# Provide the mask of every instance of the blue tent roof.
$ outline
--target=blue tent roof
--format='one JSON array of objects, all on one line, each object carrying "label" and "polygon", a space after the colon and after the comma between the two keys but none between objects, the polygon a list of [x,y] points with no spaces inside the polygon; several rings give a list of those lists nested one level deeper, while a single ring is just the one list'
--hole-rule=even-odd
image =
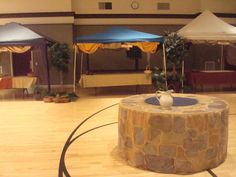
[{"label": "blue tent roof", "polygon": [[161,36],[156,35],[138,31],[129,29],[128,28],[118,27],[112,27],[114,28],[109,28],[109,29],[103,32],[79,37],[76,38],[75,42],[78,43],[110,43],[129,42],[163,42],[163,37]]}]

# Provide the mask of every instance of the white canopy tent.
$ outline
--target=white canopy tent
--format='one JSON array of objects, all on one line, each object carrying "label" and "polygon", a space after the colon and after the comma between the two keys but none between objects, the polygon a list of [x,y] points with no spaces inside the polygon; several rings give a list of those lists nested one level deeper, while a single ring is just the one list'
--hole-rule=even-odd
[{"label": "white canopy tent", "polygon": [[178,31],[178,35],[179,35],[193,42],[194,43],[206,43],[219,44],[222,46],[221,49],[221,69],[225,68],[224,67],[223,62],[223,45],[229,45],[233,43],[236,43],[236,27],[233,26],[227,23],[216,16],[211,12],[208,10],[206,10],[193,20],[185,26]]},{"label": "white canopy tent", "polygon": [[216,16],[211,12],[208,10],[206,10],[193,20],[185,26],[178,31],[178,34],[183,37],[192,41],[201,42],[210,42],[215,43],[222,42],[230,43],[228,42],[235,43],[236,41],[236,27],[233,26],[225,22]]}]

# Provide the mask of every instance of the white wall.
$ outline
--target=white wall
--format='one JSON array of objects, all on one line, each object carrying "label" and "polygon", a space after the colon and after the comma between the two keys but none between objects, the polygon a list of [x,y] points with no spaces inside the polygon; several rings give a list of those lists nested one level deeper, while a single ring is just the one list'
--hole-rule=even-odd
[{"label": "white wall", "polygon": [[36,12],[56,12],[67,11],[71,11],[71,0],[0,0],[0,13],[17,13]]}]

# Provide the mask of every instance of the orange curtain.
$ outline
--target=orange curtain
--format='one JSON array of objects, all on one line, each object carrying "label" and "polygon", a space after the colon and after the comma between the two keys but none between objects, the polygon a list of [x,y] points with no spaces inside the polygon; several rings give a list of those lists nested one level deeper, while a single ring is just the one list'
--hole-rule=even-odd
[{"label": "orange curtain", "polygon": [[139,47],[143,52],[154,53],[155,53],[158,47],[158,45],[161,43],[155,42],[137,42],[135,43],[130,43],[131,45]]},{"label": "orange curtain", "polygon": [[[76,46],[83,52],[89,54],[91,54],[97,51],[99,47],[100,48],[117,48],[118,46],[121,47],[121,44],[112,44],[106,45],[108,44],[92,43],[84,43],[82,44],[77,44]],[[161,44],[158,42],[137,42],[133,43],[127,43],[128,45],[135,46],[139,47],[143,52],[154,53],[155,53],[157,49],[159,44]]]},{"label": "orange curtain", "polygon": [[5,51],[9,51],[15,53],[23,53],[31,49],[31,46],[3,46],[5,47],[0,47],[0,52]]},{"label": "orange curtain", "polygon": [[77,46],[80,50],[84,52],[84,53],[91,54],[95,52],[96,52],[99,47],[102,47],[102,44],[92,43],[86,43],[84,44],[77,44]]}]

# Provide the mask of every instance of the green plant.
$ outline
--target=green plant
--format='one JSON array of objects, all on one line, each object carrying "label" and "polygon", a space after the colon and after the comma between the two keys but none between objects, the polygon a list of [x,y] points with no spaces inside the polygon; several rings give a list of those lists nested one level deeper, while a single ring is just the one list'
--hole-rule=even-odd
[{"label": "green plant", "polygon": [[174,32],[170,32],[172,33],[167,32],[165,35],[165,40],[164,40],[166,56],[167,61],[167,65],[172,67],[174,65],[177,67],[181,67],[182,62],[184,59],[184,57],[187,53],[189,51],[190,45],[187,41],[176,33]]},{"label": "green plant", "polygon": [[159,67],[154,67],[154,69],[152,71],[152,83],[156,90],[165,90],[165,83],[166,79],[165,77],[165,73],[158,68]]},{"label": "green plant", "polygon": [[38,85],[35,85],[33,88],[33,93],[36,100],[42,100],[42,98],[46,95],[47,91],[46,89]]},{"label": "green plant", "polygon": [[165,35],[165,40],[164,40],[166,56],[167,66],[167,70],[172,70],[172,71],[168,73],[167,81],[173,85],[175,85],[176,83],[176,89],[178,84],[179,86],[181,81],[182,82],[184,78],[184,77],[182,74],[182,62],[184,61],[185,57],[188,52],[190,47],[190,43],[189,43],[183,38],[176,33],[174,32],[170,32],[172,33],[167,32]]},{"label": "green plant", "polygon": [[54,45],[49,48],[49,53],[51,64],[52,66],[56,68],[60,75],[60,80],[61,88],[63,88],[64,80],[64,75],[69,69],[70,51],[68,44],[64,43],[55,43]]}]

